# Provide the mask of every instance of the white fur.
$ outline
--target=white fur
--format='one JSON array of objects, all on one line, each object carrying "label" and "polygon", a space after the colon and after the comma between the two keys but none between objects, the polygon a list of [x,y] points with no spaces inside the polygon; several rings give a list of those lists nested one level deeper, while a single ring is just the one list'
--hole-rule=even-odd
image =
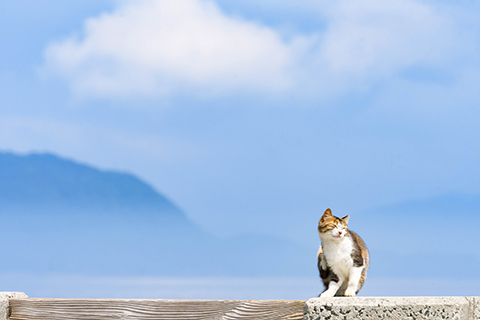
[{"label": "white fur", "polygon": [[345,296],[347,296],[354,297],[358,288],[358,286],[361,276],[364,267],[354,267],[352,266],[350,270],[347,288],[345,291]]},{"label": "white fur", "polygon": [[339,282],[330,281],[328,289],[319,296],[322,297],[333,297],[335,294],[344,292],[344,295],[349,296],[355,296],[361,275],[364,267],[354,267],[351,255],[354,248],[353,240],[349,237],[346,237],[347,232],[340,223],[336,228],[324,234],[319,233],[320,239],[322,244],[323,252],[325,258],[328,266],[339,278]]}]

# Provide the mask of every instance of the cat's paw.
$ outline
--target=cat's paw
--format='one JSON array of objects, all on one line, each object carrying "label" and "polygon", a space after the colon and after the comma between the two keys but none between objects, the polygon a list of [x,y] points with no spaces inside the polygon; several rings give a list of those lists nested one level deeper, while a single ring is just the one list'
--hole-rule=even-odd
[{"label": "cat's paw", "polygon": [[330,292],[328,290],[326,291],[319,295],[321,296],[318,297],[323,298],[329,298],[334,296],[334,293]]},{"label": "cat's paw", "polygon": [[351,288],[347,288],[345,291],[344,296],[347,297],[355,297],[356,293],[355,295],[355,290]]}]

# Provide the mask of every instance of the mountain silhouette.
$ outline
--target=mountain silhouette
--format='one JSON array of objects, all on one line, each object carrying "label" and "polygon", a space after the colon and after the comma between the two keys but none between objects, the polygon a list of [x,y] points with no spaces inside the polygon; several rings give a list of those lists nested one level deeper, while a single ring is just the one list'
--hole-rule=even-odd
[{"label": "mountain silhouette", "polygon": [[39,208],[46,207],[50,208],[56,207],[103,210],[156,212],[158,214],[166,214],[182,216],[183,214],[173,203],[157,192],[150,186],[131,174],[111,171],[104,171],[50,154],[34,154],[23,156],[7,153],[0,153],[0,206],[16,208],[29,207]]}]

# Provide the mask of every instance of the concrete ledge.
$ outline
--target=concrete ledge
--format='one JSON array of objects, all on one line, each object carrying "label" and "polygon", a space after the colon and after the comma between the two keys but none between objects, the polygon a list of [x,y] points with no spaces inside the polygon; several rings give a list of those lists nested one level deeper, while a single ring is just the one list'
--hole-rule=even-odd
[{"label": "concrete ledge", "polygon": [[0,320],[7,320],[9,315],[9,299],[12,298],[25,298],[29,297],[24,293],[18,292],[0,292]]},{"label": "concrete ledge", "polygon": [[467,297],[467,299],[469,302],[470,312],[469,313],[469,319],[472,320],[480,320],[480,297]]},{"label": "concrete ledge", "polygon": [[446,320],[450,319],[455,320],[480,320],[480,297],[377,297],[357,297],[351,298],[338,297],[334,298],[316,298],[308,300],[304,307],[304,319],[307,320],[373,320],[387,319],[404,320],[432,319]]}]

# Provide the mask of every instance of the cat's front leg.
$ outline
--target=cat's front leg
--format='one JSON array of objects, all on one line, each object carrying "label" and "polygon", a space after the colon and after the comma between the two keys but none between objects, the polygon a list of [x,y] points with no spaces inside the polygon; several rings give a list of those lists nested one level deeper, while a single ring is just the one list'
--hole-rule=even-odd
[{"label": "cat's front leg", "polygon": [[321,298],[324,297],[334,297],[336,293],[340,287],[343,282],[344,281],[340,282],[330,281],[329,285],[327,290],[323,292],[320,296]]},{"label": "cat's front leg", "polygon": [[347,297],[353,297],[357,294],[356,293],[361,276],[361,275],[364,268],[363,266],[361,267],[352,267],[350,270],[348,284],[347,288],[345,291],[344,295]]},{"label": "cat's front leg", "polygon": [[333,272],[332,277],[332,278],[328,285],[328,289],[321,294],[320,297],[334,297],[337,292],[345,280],[343,277],[339,276],[336,276]]}]

